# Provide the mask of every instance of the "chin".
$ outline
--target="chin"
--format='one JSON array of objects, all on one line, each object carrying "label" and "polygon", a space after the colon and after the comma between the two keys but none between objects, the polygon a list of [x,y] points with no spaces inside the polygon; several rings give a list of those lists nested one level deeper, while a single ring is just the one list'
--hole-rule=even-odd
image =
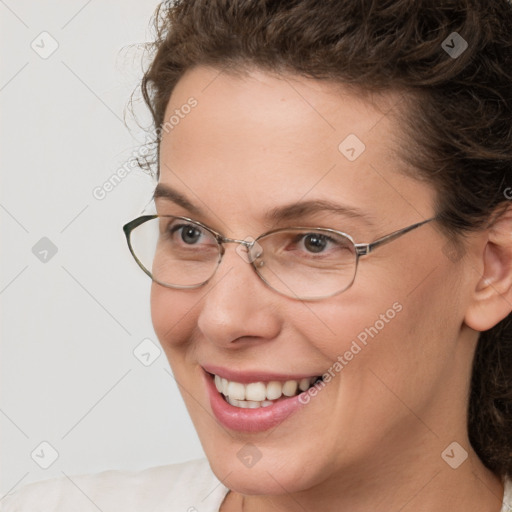
[{"label": "chin", "polygon": [[247,443],[236,449],[233,455],[228,456],[207,452],[207,456],[213,471],[219,480],[232,490],[247,495],[281,495],[287,493],[301,492],[317,484],[326,477],[326,470],[311,464],[311,457],[302,458],[295,453],[288,456],[276,453],[273,457],[268,455],[269,449],[262,451],[261,458],[250,467],[246,466],[240,461],[238,454],[254,450],[252,443]]}]

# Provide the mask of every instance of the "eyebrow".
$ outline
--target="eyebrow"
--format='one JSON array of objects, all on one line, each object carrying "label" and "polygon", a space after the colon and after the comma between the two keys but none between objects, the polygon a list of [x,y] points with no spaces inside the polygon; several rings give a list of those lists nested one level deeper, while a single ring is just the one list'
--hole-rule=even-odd
[{"label": "eyebrow", "polygon": [[[265,219],[275,223],[292,220],[298,217],[302,217],[316,213],[328,212],[350,218],[360,219],[370,225],[373,225],[370,215],[355,207],[338,204],[328,200],[320,199],[315,200],[301,201],[273,208],[266,213]],[[205,217],[204,211],[199,207],[195,205],[179,192],[171,187],[160,183],[156,187],[153,196],[153,200],[162,199],[169,200],[196,215]]]},{"label": "eyebrow", "polygon": [[266,216],[269,220],[276,222],[291,220],[295,218],[309,215],[317,213],[327,212],[332,213],[346,217],[360,219],[370,224],[372,224],[369,216],[356,208],[335,203],[331,201],[320,199],[312,200],[298,202],[271,209]]},{"label": "eyebrow", "polygon": [[166,185],[159,183],[156,187],[153,194],[153,198],[156,202],[157,199],[165,199],[171,201],[187,210],[192,213],[196,215],[204,215],[202,209],[194,205],[183,195],[174,189]]}]

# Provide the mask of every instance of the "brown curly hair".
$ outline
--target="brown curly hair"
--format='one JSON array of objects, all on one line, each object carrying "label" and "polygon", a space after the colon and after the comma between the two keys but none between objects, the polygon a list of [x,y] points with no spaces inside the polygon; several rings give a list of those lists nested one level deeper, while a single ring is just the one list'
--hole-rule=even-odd
[{"label": "brown curly hair", "polygon": [[[150,48],[153,57],[141,83],[142,95],[151,112],[155,129],[161,133],[166,107],[173,89],[186,71],[197,65],[210,65],[234,74],[255,67],[274,73],[288,73],[345,84],[363,91],[401,91],[406,99],[401,120],[404,125],[400,146],[403,159],[413,165],[415,176],[433,184],[437,191],[436,209],[445,233],[459,248],[465,233],[482,227],[502,207],[507,205],[512,177],[512,7],[508,0],[449,0],[441,2],[426,0],[225,0],[178,0],[160,4],[154,18],[156,37]],[[481,333],[474,358],[468,416],[469,437],[473,447],[486,466],[500,476],[512,476],[512,313],[492,329]],[[454,31],[467,42],[467,49],[456,57],[443,49],[444,40],[453,47]],[[159,161],[159,137],[155,137],[153,157],[144,162],[150,167]]]}]

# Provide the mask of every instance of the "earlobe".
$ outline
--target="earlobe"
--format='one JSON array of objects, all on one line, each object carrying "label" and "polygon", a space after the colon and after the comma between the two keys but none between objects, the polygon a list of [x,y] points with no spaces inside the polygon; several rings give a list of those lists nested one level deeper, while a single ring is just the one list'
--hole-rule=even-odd
[{"label": "earlobe", "polygon": [[510,314],[512,310],[512,204],[486,229],[488,235],[486,244],[482,253],[482,266],[483,272],[480,276],[475,288],[465,316],[465,323],[474,330],[482,332],[490,329]]}]

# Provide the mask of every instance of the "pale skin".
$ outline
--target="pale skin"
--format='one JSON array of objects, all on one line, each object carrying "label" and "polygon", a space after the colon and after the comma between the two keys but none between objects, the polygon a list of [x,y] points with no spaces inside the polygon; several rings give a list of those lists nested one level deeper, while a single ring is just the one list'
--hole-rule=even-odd
[{"label": "pale skin", "polygon": [[[490,329],[512,310],[512,214],[510,210],[488,228],[468,237],[465,257],[459,261],[446,256],[446,237],[433,221],[361,259],[354,285],[343,293],[320,301],[300,301],[280,295],[266,286],[230,243],[214,278],[204,287],[192,290],[172,290],[153,283],[151,301],[153,323],[213,471],[230,490],[220,511],[349,511],[353,512],[500,511],[503,492],[501,480],[487,469],[470,447],[465,420],[472,359],[479,332]],[[263,220],[265,213],[276,206],[313,199],[326,199],[360,209],[371,222],[324,211],[291,220],[281,227],[301,225],[339,229],[352,235],[356,242],[370,242],[382,235],[434,216],[435,189],[406,175],[389,136],[399,129],[390,111],[400,105],[400,95],[388,93],[372,100],[328,83],[292,76],[275,76],[254,69],[248,76],[233,76],[205,66],[188,71],[175,88],[168,104],[166,119],[193,95],[199,104],[161,140],[160,182],[174,188],[205,212],[200,217],[165,199],[156,203],[158,213],[193,217],[231,238],[255,237],[274,227]],[[366,327],[371,326],[397,301],[404,309],[308,404],[271,431],[252,433],[229,431],[215,419],[200,374],[200,364],[210,363],[240,370],[263,370],[284,373],[322,374]],[[348,134],[357,134],[367,149],[352,163],[337,148]],[[440,455],[454,440],[468,452],[468,459],[453,470]],[[236,453],[249,442],[263,455],[251,469],[241,463]]]}]

